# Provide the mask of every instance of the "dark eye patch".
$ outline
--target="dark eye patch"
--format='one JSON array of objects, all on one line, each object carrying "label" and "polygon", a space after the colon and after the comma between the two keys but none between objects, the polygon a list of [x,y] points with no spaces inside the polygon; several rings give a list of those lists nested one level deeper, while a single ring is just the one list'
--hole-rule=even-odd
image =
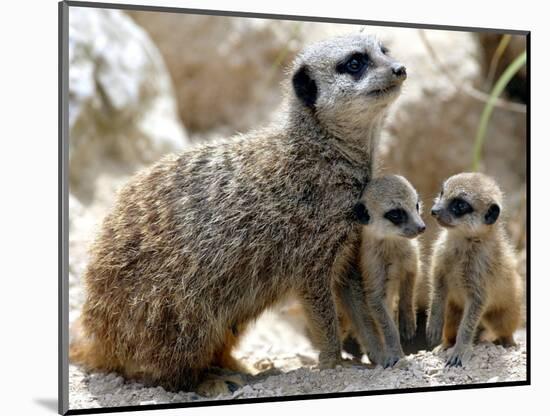
[{"label": "dark eye patch", "polygon": [[461,198],[455,198],[450,201],[448,208],[450,208],[449,209],[455,217],[460,217],[467,214],[471,213],[474,211],[471,205],[463,199]]},{"label": "dark eye patch", "polygon": [[407,212],[405,210],[401,209],[392,209],[384,214],[384,218],[385,218],[397,226],[407,222],[408,218]]},{"label": "dark eye patch", "polygon": [[336,71],[339,73],[346,73],[352,75],[355,79],[359,79],[363,74],[367,68],[369,63],[368,55],[361,53],[354,53],[343,62],[339,63],[336,67]]},{"label": "dark eye patch", "polygon": [[386,55],[390,52],[388,48],[382,45],[381,44],[381,48],[380,48],[382,53],[385,55]]}]

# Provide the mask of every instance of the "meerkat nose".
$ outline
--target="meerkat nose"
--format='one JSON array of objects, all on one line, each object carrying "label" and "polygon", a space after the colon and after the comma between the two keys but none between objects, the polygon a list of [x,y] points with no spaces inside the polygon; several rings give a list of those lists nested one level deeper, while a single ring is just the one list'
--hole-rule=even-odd
[{"label": "meerkat nose", "polygon": [[395,64],[391,67],[393,75],[399,79],[406,79],[407,75],[406,68],[404,65],[400,64]]},{"label": "meerkat nose", "polygon": [[423,223],[423,225],[418,226],[418,232],[419,234],[423,233],[426,229],[426,227]]}]

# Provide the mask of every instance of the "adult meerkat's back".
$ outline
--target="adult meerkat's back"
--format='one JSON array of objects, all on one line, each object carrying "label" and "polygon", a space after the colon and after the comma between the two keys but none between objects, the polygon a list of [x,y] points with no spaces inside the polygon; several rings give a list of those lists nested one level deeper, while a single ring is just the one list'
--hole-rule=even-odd
[{"label": "adult meerkat's back", "polygon": [[387,107],[398,96],[400,84],[406,76],[404,67],[393,60],[374,38],[358,34],[331,39],[311,46],[296,58],[284,117],[280,124],[232,140],[202,145],[178,155],[168,156],[133,178],[121,191],[114,209],[106,218],[92,251],[91,259],[85,274],[87,297],[82,313],[82,325],[88,341],[73,347],[73,359],[92,368],[118,371],[127,376],[163,385],[170,389],[193,389],[203,377],[206,369],[215,365],[227,366],[229,345],[235,344],[235,329],[242,327],[291,290],[299,294],[311,324],[313,335],[320,350],[319,360],[322,367],[333,367],[341,357],[332,286],[342,280],[341,272],[355,247],[357,228],[352,217],[352,208],[371,172],[372,154]]},{"label": "adult meerkat's back", "polygon": [[507,238],[502,221],[498,221],[502,208],[503,198],[501,190],[493,179],[480,173],[463,173],[447,178],[432,210],[432,214],[444,229],[434,245],[431,268],[432,299],[427,329],[428,342],[433,346],[443,340],[443,347],[455,346],[447,362],[447,366],[461,366],[468,354],[477,328],[480,323],[493,333],[497,342],[506,346],[514,344],[513,333],[519,327],[523,291],[521,278],[516,271],[514,252]]}]

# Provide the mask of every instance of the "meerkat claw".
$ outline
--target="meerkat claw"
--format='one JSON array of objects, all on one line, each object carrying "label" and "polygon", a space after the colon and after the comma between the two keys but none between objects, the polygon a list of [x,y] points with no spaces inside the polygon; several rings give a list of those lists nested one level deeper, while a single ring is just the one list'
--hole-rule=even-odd
[{"label": "meerkat claw", "polygon": [[231,381],[226,380],[225,383],[227,385],[228,389],[231,393],[233,393],[238,390],[241,386],[238,384]]},{"label": "meerkat claw", "polygon": [[452,355],[447,361],[445,365],[445,368],[460,367],[462,367],[462,361],[460,357],[455,355]]},{"label": "meerkat claw", "polygon": [[393,356],[395,357],[390,357],[385,360],[383,367],[385,369],[389,368],[393,368],[397,363],[400,359],[400,357]]}]

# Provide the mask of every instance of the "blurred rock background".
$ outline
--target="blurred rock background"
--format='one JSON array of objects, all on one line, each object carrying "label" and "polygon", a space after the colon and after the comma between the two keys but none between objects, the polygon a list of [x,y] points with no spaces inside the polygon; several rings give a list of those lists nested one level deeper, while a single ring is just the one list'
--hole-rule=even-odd
[{"label": "blurred rock background", "polygon": [[[474,139],[489,88],[488,77],[496,78],[513,58],[525,48],[525,38],[513,37],[498,65],[491,70],[490,65],[501,36],[436,30],[376,27],[147,12],[129,12],[71,7],[69,22],[69,112],[70,218],[69,245],[70,321],[76,320],[84,295],[81,279],[87,260],[86,250],[105,214],[112,205],[118,188],[136,171],[168,152],[179,151],[197,142],[245,131],[272,121],[284,97],[285,67],[305,44],[341,33],[361,30],[377,35],[407,67],[409,76],[401,96],[392,108],[382,140],[379,161],[379,171],[403,174],[416,186],[423,199],[428,230],[423,239],[426,255],[438,227],[427,214],[444,178],[472,167]],[[505,216],[512,240],[518,251],[520,272],[525,276],[526,166],[526,71],[521,71],[512,82],[501,107],[496,108],[490,121],[484,146],[481,170],[495,177],[506,193]],[[271,328],[278,319],[287,320],[298,333],[305,331],[300,312],[292,302],[287,302],[265,321]],[[261,338],[261,319],[240,352],[251,351],[252,345],[269,344],[269,335]],[[426,306],[425,287],[420,281],[418,302],[421,308]]]}]

